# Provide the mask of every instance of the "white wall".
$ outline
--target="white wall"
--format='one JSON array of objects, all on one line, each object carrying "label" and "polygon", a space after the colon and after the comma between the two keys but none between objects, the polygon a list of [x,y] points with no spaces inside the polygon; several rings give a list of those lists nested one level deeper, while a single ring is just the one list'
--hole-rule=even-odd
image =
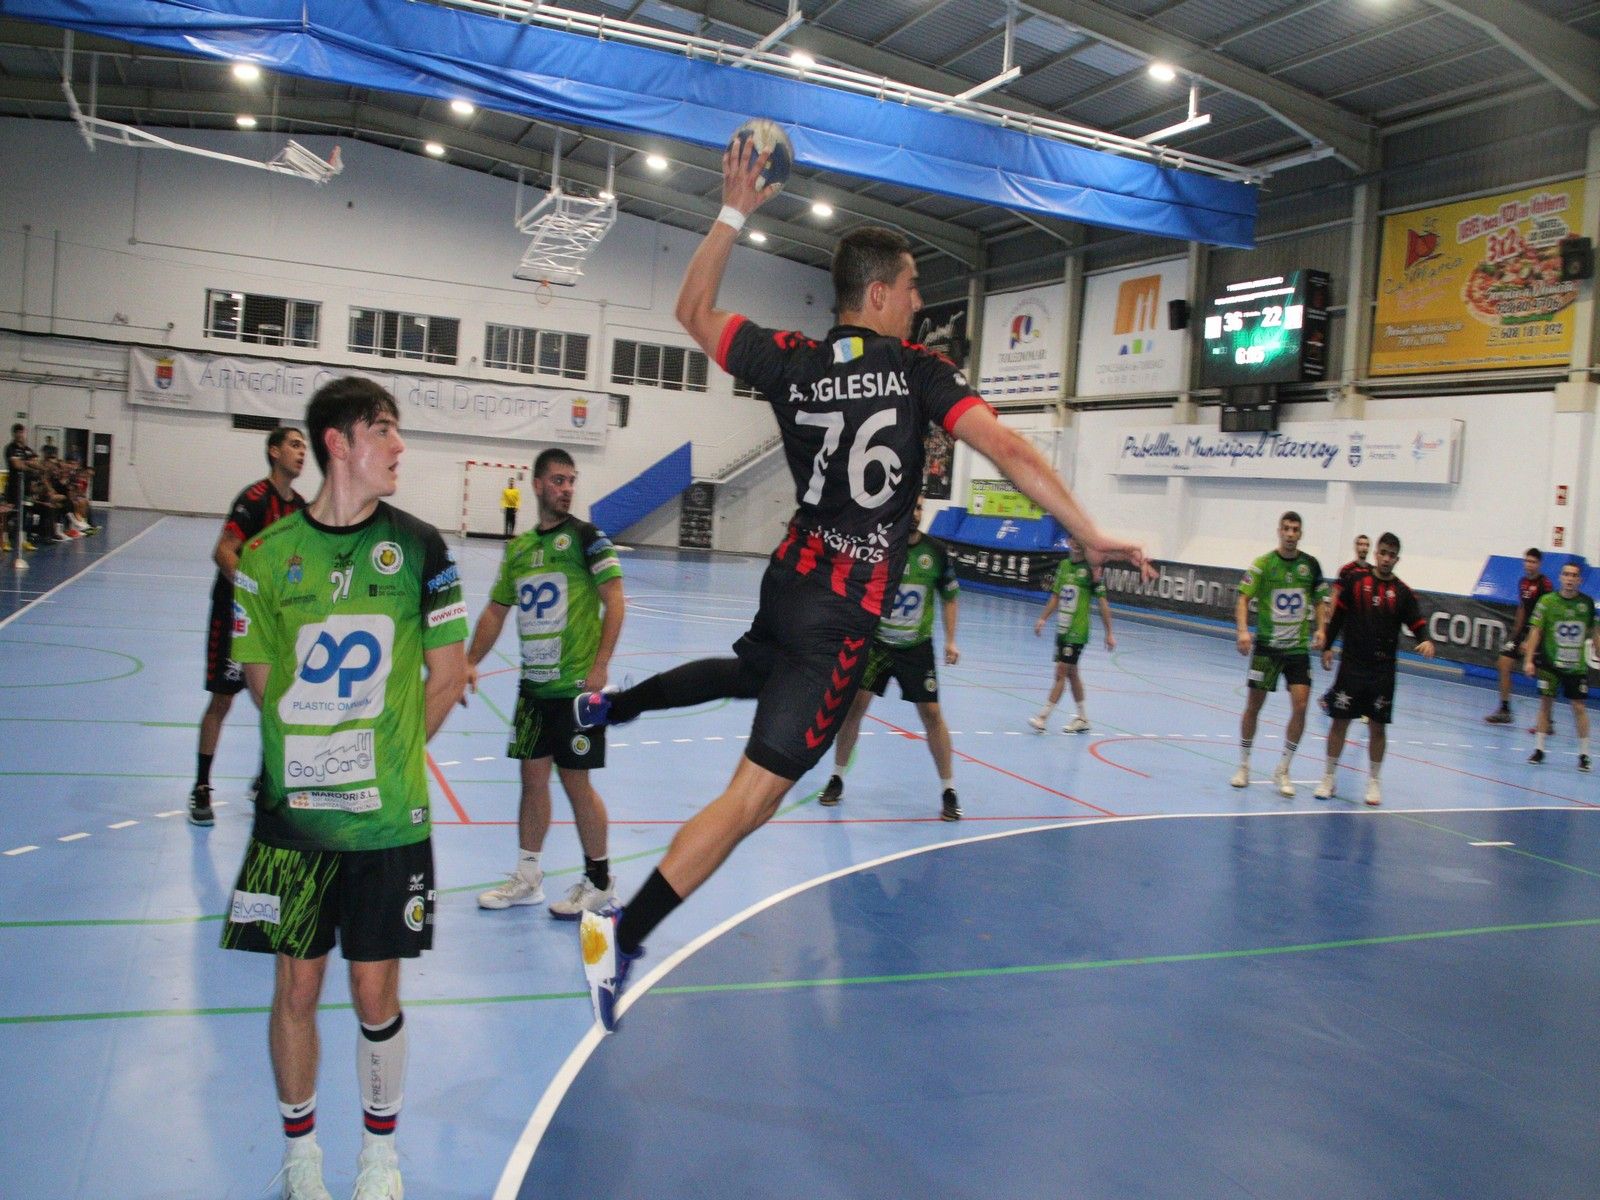
[{"label": "white wall", "polygon": [[[695,442],[696,470],[709,473],[772,433],[772,419],[764,404],[732,396],[730,379],[713,366],[707,394],[608,384],[611,344],[616,337],[690,346],[671,311],[677,284],[699,236],[624,215],[594,253],[579,284],[538,304],[535,285],[511,277],[527,239],[514,230],[515,185],[419,156],[353,142],[340,143],[346,170],[326,187],[174,152],[99,145],[91,155],[71,124],[0,119],[0,161],[28,166],[0,172],[0,327],[38,336],[0,335],[0,411],[34,424],[86,427],[114,435],[113,504],[188,512],[220,513],[240,487],[263,472],[263,434],[234,431],[227,417],[130,408],[122,400],[126,342],[236,355],[267,349],[203,336],[207,287],[317,300],[323,305],[320,349],[269,348],[272,356],[383,370],[399,364],[345,350],[350,307],[388,308],[461,318],[460,364],[433,373],[554,386],[564,381],[482,368],[484,324],[494,322],[589,334],[591,377],[566,386],[630,394],[630,426],[612,430],[604,451],[573,448],[581,472],[579,508],[622,484],[686,440]],[[770,324],[822,332],[830,323],[827,274],[742,246],[736,249],[719,302]],[[397,503],[442,526],[453,527],[460,504],[460,462],[469,457],[531,461],[539,444],[410,435]],[[187,143],[262,160],[286,140],[272,135],[183,133]],[[325,156],[334,140],[303,138],[308,147]],[[309,467],[301,491],[315,488],[315,470]]]}]

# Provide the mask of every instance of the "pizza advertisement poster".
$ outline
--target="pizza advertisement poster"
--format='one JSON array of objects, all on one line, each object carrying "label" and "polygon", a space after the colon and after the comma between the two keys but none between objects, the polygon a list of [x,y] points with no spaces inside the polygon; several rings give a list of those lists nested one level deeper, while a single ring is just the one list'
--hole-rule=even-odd
[{"label": "pizza advertisement poster", "polygon": [[1573,341],[1573,319],[1579,284],[1561,280],[1559,242],[1580,228],[1585,197],[1581,179],[1391,215],[1384,219],[1377,300],[1369,369],[1373,376],[1557,366],[1568,364]]}]

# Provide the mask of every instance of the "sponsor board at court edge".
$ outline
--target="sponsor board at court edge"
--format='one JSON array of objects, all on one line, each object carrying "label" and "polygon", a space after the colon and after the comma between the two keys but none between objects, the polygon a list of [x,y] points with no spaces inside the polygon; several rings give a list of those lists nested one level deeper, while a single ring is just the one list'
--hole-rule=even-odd
[{"label": "sponsor board at court edge", "polygon": [[986,298],[979,351],[978,390],[990,398],[1055,398],[1062,394],[1065,358],[1064,322],[1066,291],[1064,283],[993,295]]},{"label": "sponsor board at court edge", "polygon": [[608,395],[441,376],[378,372],[261,358],[232,357],[131,347],[127,397],[129,405],[302,420],[309,400],[320,387],[338,377],[356,376],[373,381],[395,396],[402,429],[475,437],[522,438],[568,444],[604,445],[607,434]]},{"label": "sponsor board at court edge", "polygon": [[1374,376],[1567,365],[1571,354],[1578,283],[1560,279],[1559,241],[1581,228],[1585,182],[1576,179],[1385,217],[1369,371]]},{"label": "sponsor board at court edge", "polygon": [[1001,479],[974,479],[969,481],[967,509],[970,514],[977,516],[1037,519],[1043,516],[1043,509],[1017,490],[1009,481]]},{"label": "sponsor board at court edge", "polygon": [[1183,475],[1244,478],[1426,484],[1458,483],[1465,423],[1457,419],[1440,418],[1411,421],[1312,422],[1291,424],[1272,432],[1233,434],[1187,426],[1148,428],[1120,435],[1112,474],[1154,476]]},{"label": "sponsor board at court edge", "polygon": [[1185,381],[1185,333],[1169,329],[1168,305],[1171,300],[1187,298],[1189,277],[1187,259],[1175,260],[1088,276],[1085,284],[1075,395],[1083,397],[1181,391]]}]

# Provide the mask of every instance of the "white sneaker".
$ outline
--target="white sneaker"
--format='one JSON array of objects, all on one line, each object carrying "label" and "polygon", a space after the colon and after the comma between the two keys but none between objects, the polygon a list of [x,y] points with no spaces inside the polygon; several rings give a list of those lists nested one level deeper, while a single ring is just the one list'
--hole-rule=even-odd
[{"label": "white sneaker", "polygon": [[1319,783],[1313,793],[1316,799],[1323,800],[1333,798],[1335,791],[1335,777],[1327,774]]},{"label": "white sneaker", "polygon": [[531,881],[518,871],[510,875],[505,883],[478,895],[478,906],[484,909],[501,910],[512,906],[537,904],[545,900],[542,885],[543,871]]},{"label": "white sneaker", "polygon": [[358,1172],[351,1200],[403,1200],[403,1185],[396,1154],[392,1146],[386,1144],[392,1138],[387,1138],[363,1150],[358,1157]]},{"label": "white sneaker", "polygon": [[1249,769],[1246,765],[1241,765],[1230,779],[1230,786],[1241,789],[1247,787],[1250,781]]},{"label": "white sneaker", "polygon": [[1378,779],[1369,779],[1366,789],[1365,802],[1368,806],[1379,806],[1381,802],[1381,791]]},{"label": "white sneaker", "polygon": [[1082,733],[1089,730],[1090,724],[1087,719],[1080,715],[1076,715],[1067,723],[1062,728],[1062,732],[1069,733]]},{"label": "white sneaker", "polygon": [[578,920],[584,912],[597,913],[608,906],[616,903],[615,876],[611,876],[605,889],[597,888],[586,876],[582,876],[569,890],[565,898],[551,903],[548,910],[553,918],[564,920]]},{"label": "white sneaker", "polygon": [[1288,771],[1281,766],[1273,770],[1273,782],[1279,794],[1284,797],[1291,798],[1295,796],[1295,788],[1289,777]]},{"label": "white sneaker", "polygon": [[[312,1140],[309,1145],[292,1147],[286,1151],[278,1177],[283,1179],[282,1200],[333,1200],[322,1179],[322,1149]],[[297,1139],[298,1142],[311,1139]]]},{"label": "white sneaker", "polygon": [[1044,732],[1046,729],[1048,713],[1040,713],[1028,718],[1028,724],[1037,731]]}]

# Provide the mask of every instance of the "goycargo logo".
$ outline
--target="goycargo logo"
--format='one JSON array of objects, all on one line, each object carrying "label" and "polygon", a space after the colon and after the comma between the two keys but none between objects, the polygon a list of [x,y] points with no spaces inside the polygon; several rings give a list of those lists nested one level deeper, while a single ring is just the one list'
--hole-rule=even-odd
[{"label": "goycargo logo", "polygon": [[285,786],[295,788],[336,785],[370,781],[375,778],[374,734],[372,730],[349,730],[326,737],[293,735],[285,737]]}]

